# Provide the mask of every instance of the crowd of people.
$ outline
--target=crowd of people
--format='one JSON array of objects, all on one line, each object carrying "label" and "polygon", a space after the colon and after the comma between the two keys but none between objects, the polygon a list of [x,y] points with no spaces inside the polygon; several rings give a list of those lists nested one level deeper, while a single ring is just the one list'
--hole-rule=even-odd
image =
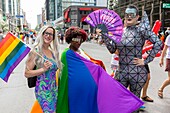
[{"label": "crowd of people", "polygon": [[[87,34],[84,30],[78,27],[71,27],[66,30],[65,34],[60,34],[51,26],[47,25],[42,27],[38,33],[38,36],[35,32],[31,34],[27,32],[21,33],[12,33],[28,44],[30,44],[30,38],[31,40],[31,44],[35,43],[33,48],[28,57],[26,63],[25,76],[26,78],[37,76],[35,91],[36,101],[39,105],[42,112],[59,113],[87,113],[110,112],[114,112],[118,109],[123,112],[132,112],[136,113],[145,108],[141,99],[148,102],[155,102],[152,98],[148,96],[147,91],[151,74],[149,67],[149,63],[155,58],[158,52],[162,51],[159,63],[161,67],[164,65],[164,59],[166,54],[166,66],[165,71],[168,72],[168,77],[162,84],[158,90],[158,96],[163,99],[163,94],[164,88],[170,84],[170,28],[168,27],[164,34],[159,33],[159,37],[154,33],[149,26],[149,20],[145,12],[139,24],[139,9],[134,5],[129,5],[125,10],[123,35],[120,43],[118,43],[101,34],[102,30],[98,25],[95,34],[91,33]],[[105,71],[105,67],[102,61],[90,57],[85,51],[80,48],[82,43],[86,41],[90,41],[92,40],[100,44],[105,44],[108,50],[112,55],[111,64],[111,68],[113,71],[109,76]],[[143,48],[147,46],[146,41],[151,41],[153,46],[151,50],[147,51],[147,57],[143,57]],[[70,46],[64,50],[61,55],[61,59],[60,60],[59,44],[63,44],[65,40]],[[112,91],[113,89],[118,92],[110,92],[107,94],[107,102],[108,106],[104,105],[102,100],[106,99],[102,94],[101,91]],[[114,101],[127,101],[125,108],[121,109],[122,105],[115,107]],[[0,30],[0,41],[4,38],[3,31]],[[60,71],[59,76],[56,76],[56,72],[59,68]],[[119,93],[125,95],[120,98]],[[164,36],[163,40],[159,39]],[[109,107],[113,109],[108,110]],[[112,87],[113,83],[115,87]]]},{"label": "crowd of people", "polygon": [[[34,32],[30,31],[19,32],[11,31],[10,30],[11,33],[23,41],[24,43],[29,44],[34,44],[34,43],[36,39],[36,35],[37,35],[35,31]],[[0,41],[5,37],[6,33],[4,33],[2,32],[4,31],[0,30]]]}]

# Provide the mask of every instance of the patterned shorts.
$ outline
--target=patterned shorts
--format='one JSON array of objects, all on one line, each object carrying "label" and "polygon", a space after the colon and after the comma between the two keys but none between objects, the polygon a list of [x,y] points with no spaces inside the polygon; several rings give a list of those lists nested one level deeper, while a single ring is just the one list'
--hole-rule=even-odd
[{"label": "patterned shorts", "polygon": [[165,71],[166,71],[170,72],[170,59],[166,59],[166,66]]}]

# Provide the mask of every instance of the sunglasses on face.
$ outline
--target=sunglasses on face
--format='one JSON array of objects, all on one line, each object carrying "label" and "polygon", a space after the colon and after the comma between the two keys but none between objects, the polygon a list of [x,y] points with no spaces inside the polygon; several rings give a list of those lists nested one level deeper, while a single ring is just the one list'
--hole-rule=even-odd
[{"label": "sunglasses on face", "polygon": [[81,38],[72,38],[72,41],[82,43],[83,41],[83,39]]},{"label": "sunglasses on face", "polygon": [[136,14],[134,13],[125,13],[125,18],[135,18],[136,16]]},{"label": "sunglasses on face", "polygon": [[44,32],[44,35],[47,36],[53,37],[53,34],[48,32]]}]

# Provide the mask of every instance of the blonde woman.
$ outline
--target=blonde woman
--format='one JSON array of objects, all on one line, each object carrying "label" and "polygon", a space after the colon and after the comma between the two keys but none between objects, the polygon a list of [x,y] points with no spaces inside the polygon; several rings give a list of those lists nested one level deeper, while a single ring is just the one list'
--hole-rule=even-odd
[{"label": "blonde woman", "polygon": [[[56,71],[59,67],[61,70],[61,63],[59,59],[59,51],[58,47],[59,45],[58,41],[57,34],[56,30],[51,26],[46,26],[42,27],[37,37],[36,43],[34,47],[32,52],[30,52],[29,56],[26,63],[25,75],[27,78],[35,76],[37,76],[37,79],[35,89],[35,95],[38,102],[43,112],[46,113],[46,112],[53,113],[56,111],[56,106],[57,98],[58,88],[56,84]],[[33,69],[36,65],[36,70],[33,70]]]}]

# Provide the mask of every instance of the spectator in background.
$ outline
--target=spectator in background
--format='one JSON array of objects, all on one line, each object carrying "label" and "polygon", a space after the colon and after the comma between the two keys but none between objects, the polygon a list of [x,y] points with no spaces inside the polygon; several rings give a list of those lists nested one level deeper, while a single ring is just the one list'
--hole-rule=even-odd
[{"label": "spectator in background", "polygon": [[145,67],[148,73],[148,77],[144,86],[143,85],[142,96],[141,95],[142,100],[143,100],[147,102],[153,102],[154,100],[147,95],[147,91],[149,84],[150,78],[151,78],[149,66],[147,65],[145,65]]},{"label": "spectator in background", "polygon": [[60,38],[61,44],[63,44],[64,36],[63,32],[62,34],[61,32],[61,37]]},{"label": "spectator in background", "polygon": [[87,41],[89,41],[90,43],[91,39],[91,33],[88,33],[88,37]]},{"label": "spectator in background", "polygon": [[0,30],[0,43],[4,37],[3,32],[4,31]]},{"label": "spectator in background", "polygon": [[[116,50],[115,53],[112,54],[111,61],[111,68],[112,72],[111,75],[113,78],[115,74],[118,69],[119,65],[119,61],[118,50]],[[116,79],[116,78],[115,77],[115,79]]]},{"label": "spectator in background", "polygon": [[163,91],[166,86],[170,85],[170,35],[168,35],[165,41],[165,43],[162,53],[160,63],[159,63],[161,67],[164,65],[164,57],[166,53],[166,66],[165,71],[168,72],[168,78],[163,82],[161,87],[159,88],[158,92],[158,96],[161,98],[163,98]]},{"label": "spectator in background", "polygon": [[28,43],[29,45],[29,33],[27,31],[25,34],[26,41],[25,39],[27,45]]},{"label": "spectator in background", "polygon": [[32,35],[30,35],[30,37],[32,41],[31,40],[32,44],[34,43],[33,40],[34,36]]},{"label": "spectator in background", "polygon": [[23,32],[20,32],[18,36],[18,38],[22,40],[24,43],[24,36]]},{"label": "spectator in background", "polygon": [[[170,33],[170,28],[169,26],[165,32],[165,37],[164,35],[165,39],[166,39],[166,38]],[[165,40],[164,39],[164,41],[165,41]]]},{"label": "spectator in background", "polygon": [[170,28],[169,26],[165,32],[165,35],[167,32],[169,36],[170,32]]},{"label": "spectator in background", "polygon": [[[147,71],[148,75],[145,85],[143,87],[142,94],[141,99],[142,97],[142,100],[149,102],[153,102],[154,100],[147,95],[147,91],[149,84],[150,78],[151,78],[149,65],[147,65],[149,64],[145,65],[145,67]],[[148,46],[150,45],[147,40],[144,45],[143,49]],[[148,52],[145,53],[142,55],[142,58],[145,59],[147,58],[143,56]]]},{"label": "spectator in background", "polygon": [[33,42],[32,42],[34,45],[36,38],[36,33],[34,31],[33,36]]}]

